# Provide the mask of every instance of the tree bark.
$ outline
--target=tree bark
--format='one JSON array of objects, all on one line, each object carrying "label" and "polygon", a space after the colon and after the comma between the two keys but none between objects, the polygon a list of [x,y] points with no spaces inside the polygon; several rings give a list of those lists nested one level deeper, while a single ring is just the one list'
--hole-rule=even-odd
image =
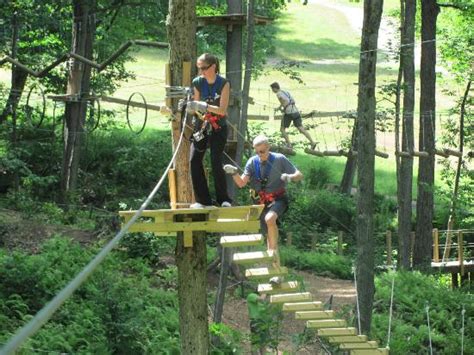
[{"label": "tree bark", "polygon": [[459,185],[461,174],[462,165],[463,159],[462,155],[464,150],[464,119],[466,111],[466,105],[470,90],[471,86],[472,80],[469,80],[466,87],[462,102],[461,103],[460,111],[459,132],[460,136],[459,141],[459,150],[461,155],[458,159],[455,177],[452,197],[451,200],[450,213],[448,221],[448,226],[454,226],[456,218],[456,214],[457,198],[459,190]]},{"label": "tree bark", "polygon": [[[193,246],[184,248],[184,233],[178,233],[175,255],[178,272],[178,291],[181,349],[181,354],[207,354],[209,350],[209,332],[208,325],[206,257],[206,232],[193,232]],[[195,37],[197,20],[195,10],[196,0],[169,0],[169,14],[167,20],[167,30],[170,47],[169,61],[171,76],[171,86],[191,85],[191,77],[185,77],[183,71],[183,62],[192,62],[192,73],[195,73],[196,43]],[[192,202],[192,186],[190,178],[190,169],[189,162],[190,144],[189,140],[184,139],[177,155],[175,166],[177,185],[177,202]],[[172,122],[173,140],[173,149],[176,149],[180,134],[182,117],[178,117]],[[174,102],[175,110],[178,102]],[[190,136],[188,131],[185,136]]]},{"label": "tree bark", "polygon": [[[226,77],[229,81],[231,86],[231,95],[230,104],[228,108],[228,121],[235,127],[239,128],[240,123],[241,103],[242,75],[242,25],[233,25],[227,28],[226,62]],[[242,0],[227,0],[227,13],[229,14],[242,13]],[[227,183],[229,195],[232,199],[235,194],[235,185],[231,177],[227,175]],[[233,127],[229,127],[229,138],[238,140],[238,134]],[[233,159],[237,159],[234,155]]]},{"label": "tree bark", "polygon": [[244,80],[242,94],[242,107],[239,125],[239,131],[236,157],[236,161],[240,164],[242,163],[242,158],[244,149],[245,141],[244,137],[246,137],[248,112],[249,98],[253,60],[254,32],[255,32],[254,21],[254,12],[255,0],[249,0],[247,7],[247,40],[245,62]]},{"label": "tree bark", "polygon": [[362,31],[361,50],[359,69],[359,85],[357,117],[358,121],[357,137],[359,142],[365,142],[358,145],[358,169],[357,180],[358,186],[356,235],[357,239],[357,258],[356,262],[357,284],[357,292],[359,300],[361,332],[370,333],[374,293],[374,249],[373,234],[374,184],[375,142],[375,130],[376,100],[375,96],[377,49],[378,33],[380,25],[383,5],[383,0],[364,0],[364,18]]},{"label": "tree bark", "polygon": [[436,24],[439,7],[435,0],[425,0],[421,4],[422,18],[421,35],[422,43],[420,73],[420,87],[421,91],[420,98],[420,151],[427,151],[430,156],[419,160],[418,179],[417,215],[416,235],[413,259],[413,265],[416,269],[428,271],[431,265],[432,237],[432,227],[434,204],[433,200],[434,182],[435,152],[435,136],[436,75],[435,69],[436,63]]},{"label": "tree bark", "polygon": [[[415,72],[414,53],[415,31],[416,0],[405,0],[404,22],[402,27],[401,42],[401,56],[400,60],[402,64],[404,81],[403,100],[402,144],[401,145],[403,152],[409,152],[413,151],[414,145],[414,129],[413,125],[414,113],[415,91]],[[404,269],[410,269],[410,235],[412,228],[412,193],[413,171],[413,156],[407,157],[402,156],[400,160],[399,181],[397,185],[398,191],[398,206],[399,204],[398,219],[399,253],[399,266]]]},{"label": "tree bark", "polygon": [[[353,155],[349,155],[347,158],[345,167],[339,190],[341,194],[351,195],[352,186],[354,178],[357,168],[357,158]],[[354,120],[354,124],[352,133],[351,144],[351,151],[358,151],[357,137],[358,116]]]},{"label": "tree bark", "polygon": [[[83,64],[72,58],[71,57],[68,79],[67,90],[67,94],[76,96],[76,100],[66,102],[65,113],[64,138],[64,144],[62,170],[61,185],[61,192],[62,202],[67,204],[68,198],[68,193],[72,191],[76,188],[80,157],[84,132],[84,125],[87,108],[87,101],[83,98],[89,95],[90,87],[91,67]],[[96,22],[95,14],[96,1],[78,0],[73,0],[73,7],[72,52],[78,54],[88,59],[92,59],[94,38],[95,38]]]},{"label": "tree bark", "polygon": [[[5,106],[0,116],[0,124],[6,121],[8,115],[16,113],[17,108],[28,76],[28,73],[19,68],[16,65],[12,65],[11,73],[11,86],[7,101]],[[12,17],[12,46],[11,57],[15,59],[18,55],[18,51],[19,25],[17,13],[15,12]]]}]

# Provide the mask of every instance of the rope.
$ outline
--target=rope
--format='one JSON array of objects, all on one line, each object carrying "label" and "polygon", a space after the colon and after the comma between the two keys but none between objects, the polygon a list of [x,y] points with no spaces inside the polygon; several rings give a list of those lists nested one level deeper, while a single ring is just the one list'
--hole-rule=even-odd
[{"label": "rope", "polygon": [[465,307],[463,303],[461,315],[462,317],[461,338],[461,355],[465,354],[464,353],[464,339],[465,321]]},{"label": "rope", "polygon": [[[183,126],[178,143],[174,153],[164,173],[149,195],[142,204],[140,208],[117,234],[75,278],[66,286],[44,307],[25,325],[20,329],[16,333],[0,351],[0,355],[5,355],[14,354],[17,349],[31,336],[37,332],[52,316],[57,309],[71,296],[74,291],[78,289],[119,242],[128,230],[135,222],[149,204],[163,183],[167,175],[175,160],[183,140],[185,124]],[[187,112],[184,119],[187,120]]]},{"label": "rope", "polygon": [[358,329],[358,334],[361,335],[361,329],[360,312],[359,299],[357,285],[357,279],[356,272],[357,274],[357,270],[354,266],[353,270],[354,276],[354,280],[356,295],[356,303],[357,311]]},{"label": "rope", "polygon": [[429,305],[427,304],[425,309],[426,309],[427,318],[428,332],[429,339],[430,355],[433,355],[432,341],[431,336],[430,318],[429,315]]},{"label": "rope", "polygon": [[387,343],[386,347],[389,348],[391,336],[391,327],[393,312],[393,307],[394,291],[395,275],[394,273],[392,280],[391,293],[390,304],[389,317],[388,334],[387,339]]}]

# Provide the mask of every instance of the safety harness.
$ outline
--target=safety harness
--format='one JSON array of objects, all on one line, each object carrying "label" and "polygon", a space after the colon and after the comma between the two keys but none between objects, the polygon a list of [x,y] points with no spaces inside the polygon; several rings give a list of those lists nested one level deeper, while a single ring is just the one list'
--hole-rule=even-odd
[{"label": "safety harness", "polygon": [[[222,86],[223,82],[223,78],[218,74],[214,83],[211,87],[207,81],[208,80],[204,80],[204,82],[201,86],[201,95],[202,99],[206,101],[209,104],[213,104],[218,97],[217,92],[217,88]],[[222,118],[226,116],[209,112],[206,112],[203,116],[204,120],[209,123],[214,130],[217,131],[221,129],[221,127],[217,122]]]},{"label": "safety harness", "polygon": [[260,182],[261,188],[258,192],[259,203],[262,204],[269,205],[275,201],[275,200],[286,193],[285,189],[283,188],[277,190],[273,192],[267,192],[265,191],[272,166],[275,159],[275,155],[270,152],[263,176],[261,172],[260,158],[254,159],[254,165],[256,178]]}]

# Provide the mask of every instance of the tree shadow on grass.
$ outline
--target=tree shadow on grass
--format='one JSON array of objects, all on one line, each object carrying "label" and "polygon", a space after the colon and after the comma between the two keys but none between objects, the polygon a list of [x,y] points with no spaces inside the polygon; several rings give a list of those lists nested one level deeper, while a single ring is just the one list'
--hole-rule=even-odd
[{"label": "tree shadow on grass", "polygon": [[280,54],[284,59],[325,60],[348,59],[359,59],[359,46],[346,44],[337,42],[331,39],[326,38],[324,39],[320,39],[316,42],[307,42],[300,40],[278,40],[277,44]]}]

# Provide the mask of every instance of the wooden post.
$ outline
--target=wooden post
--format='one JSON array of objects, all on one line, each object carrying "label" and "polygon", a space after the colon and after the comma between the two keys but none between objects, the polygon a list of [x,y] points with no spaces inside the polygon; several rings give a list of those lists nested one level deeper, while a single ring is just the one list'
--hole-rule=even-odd
[{"label": "wooden post", "polygon": [[169,197],[170,195],[170,205],[171,209],[176,209],[177,207],[177,202],[176,181],[176,174],[174,169],[170,169],[168,173]]},{"label": "wooden post", "polygon": [[449,220],[448,223],[447,233],[446,238],[447,238],[446,242],[446,246],[443,255],[443,260],[445,260],[449,259],[452,242],[452,234],[453,224],[453,220]]},{"label": "wooden post", "polygon": [[287,232],[287,237],[286,244],[287,246],[291,246],[292,245],[292,241],[293,233],[291,232]]},{"label": "wooden post", "polygon": [[464,253],[463,242],[463,233],[462,231],[458,231],[458,258],[460,266],[460,275],[463,276],[464,274],[464,265],[463,260],[464,262],[464,258],[463,251]]},{"label": "wooden post", "polygon": [[437,228],[434,228],[433,231],[433,261],[435,262],[439,262],[439,232]]},{"label": "wooden post", "polygon": [[387,230],[386,235],[386,239],[387,257],[387,265],[390,266],[392,265],[392,232],[389,230]]},{"label": "wooden post", "polygon": [[314,232],[311,236],[311,250],[316,250],[317,240],[317,234],[315,233]]},{"label": "wooden post", "polygon": [[337,254],[340,255],[344,254],[343,253],[343,232],[339,230],[338,235],[337,250]]}]

